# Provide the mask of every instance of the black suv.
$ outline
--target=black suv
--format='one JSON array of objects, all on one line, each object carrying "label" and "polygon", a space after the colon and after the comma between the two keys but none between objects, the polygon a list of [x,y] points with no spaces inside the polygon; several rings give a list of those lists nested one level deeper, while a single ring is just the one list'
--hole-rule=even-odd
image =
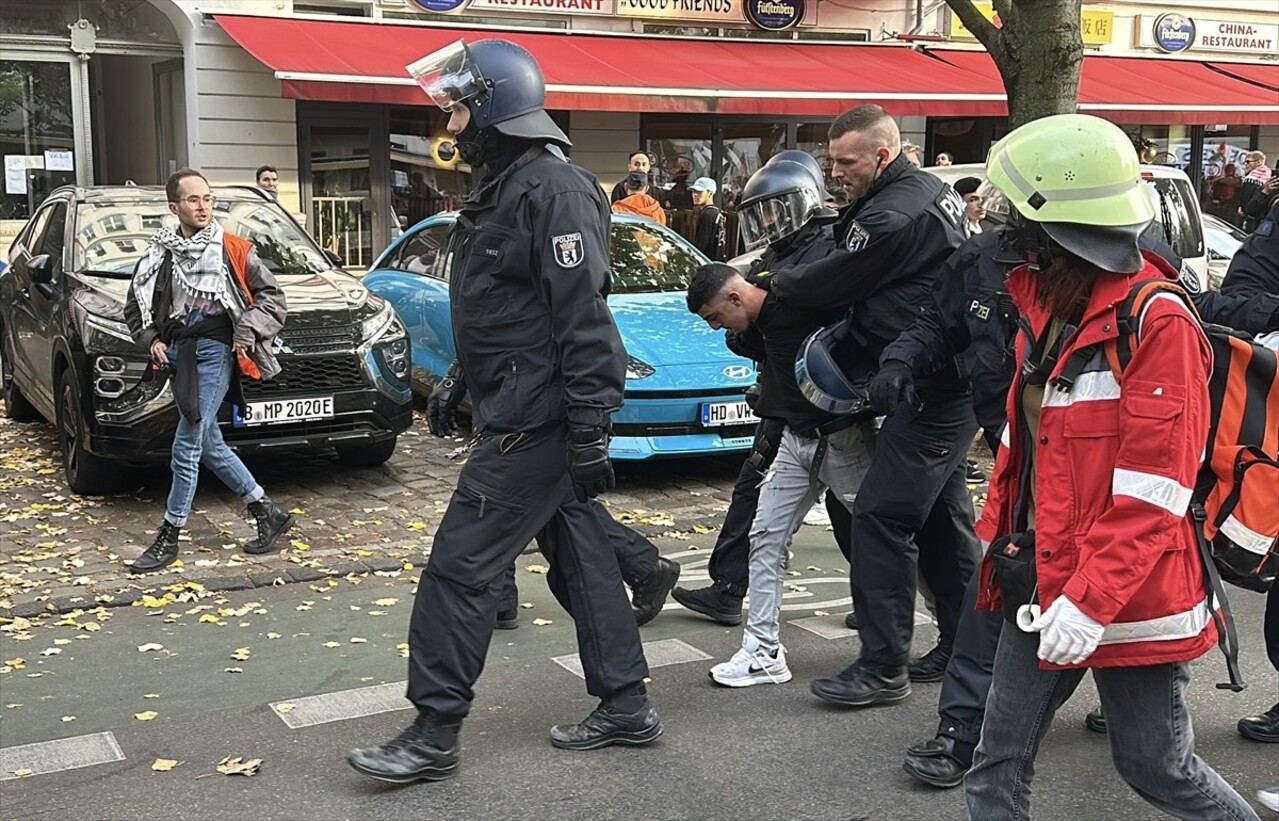
[{"label": "black suv", "polygon": [[[167,375],[151,373],[146,354],[134,346],[122,315],[132,273],[152,234],[173,218],[163,189],[156,186],[61,187],[53,192],[16,237],[0,280],[0,385],[7,417],[21,421],[45,417],[60,428],[67,485],[78,494],[117,489],[122,466],[166,461],[178,419]],[[226,230],[253,241],[263,264],[274,274],[287,295],[288,319],[275,345],[283,373],[268,382],[243,381],[245,408],[224,403],[218,416],[226,441],[240,453],[334,448],[342,462],[355,466],[379,465],[393,454],[398,434],[411,425],[409,338],[393,307],[337,267],[341,259],[319,247],[282,207],[253,188],[215,188],[215,216]]]}]

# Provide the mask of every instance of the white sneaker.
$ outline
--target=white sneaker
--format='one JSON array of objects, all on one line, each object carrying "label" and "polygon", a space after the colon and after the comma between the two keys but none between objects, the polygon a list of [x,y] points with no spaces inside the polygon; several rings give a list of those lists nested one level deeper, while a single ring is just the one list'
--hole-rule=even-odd
[{"label": "white sneaker", "polygon": [[803,521],[803,525],[827,527],[831,525],[831,519],[823,501],[818,501],[806,514]]},{"label": "white sneaker", "polygon": [[1258,791],[1257,798],[1262,805],[1273,811],[1279,812],[1279,785]]},{"label": "white sneaker", "polygon": [[763,649],[756,638],[748,633],[744,636],[743,645],[728,661],[716,665],[707,673],[717,684],[730,687],[744,687],[760,684],[780,684],[791,680],[792,674],[786,663],[784,647],[779,645],[775,658]]}]

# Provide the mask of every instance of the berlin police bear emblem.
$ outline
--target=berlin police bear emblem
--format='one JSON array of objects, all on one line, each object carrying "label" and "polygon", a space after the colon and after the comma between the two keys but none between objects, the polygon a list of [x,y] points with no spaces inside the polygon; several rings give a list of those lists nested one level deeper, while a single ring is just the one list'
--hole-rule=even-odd
[{"label": "berlin police bear emblem", "polygon": [[562,268],[571,268],[577,266],[583,259],[583,249],[582,236],[580,232],[551,237],[555,262]]}]

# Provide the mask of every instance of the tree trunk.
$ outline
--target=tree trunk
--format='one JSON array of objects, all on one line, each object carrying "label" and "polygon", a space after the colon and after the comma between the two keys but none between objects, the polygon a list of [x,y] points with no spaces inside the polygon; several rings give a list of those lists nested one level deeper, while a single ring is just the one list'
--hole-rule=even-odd
[{"label": "tree trunk", "polygon": [[1081,0],[993,0],[1003,27],[997,28],[980,15],[970,0],[946,0],[956,14],[989,52],[1001,75],[1007,96],[1010,128],[1015,128],[1037,118],[1076,111],[1083,52],[1080,24]]}]

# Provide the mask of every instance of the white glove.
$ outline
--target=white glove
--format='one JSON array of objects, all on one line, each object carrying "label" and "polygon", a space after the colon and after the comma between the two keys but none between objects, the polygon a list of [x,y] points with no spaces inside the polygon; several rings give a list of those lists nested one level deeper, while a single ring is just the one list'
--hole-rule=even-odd
[{"label": "white glove", "polygon": [[1064,595],[1058,597],[1048,609],[1032,624],[1031,629],[1040,632],[1038,658],[1058,665],[1072,665],[1081,663],[1095,651],[1103,635],[1104,626],[1084,613]]}]

